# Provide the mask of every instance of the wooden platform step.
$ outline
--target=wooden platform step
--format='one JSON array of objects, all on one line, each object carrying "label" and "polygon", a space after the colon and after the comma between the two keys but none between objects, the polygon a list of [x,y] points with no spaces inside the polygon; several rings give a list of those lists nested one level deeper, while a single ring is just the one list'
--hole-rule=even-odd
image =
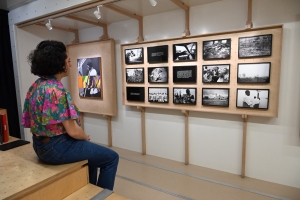
[{"label": "wooden platform step", "polygon": [[[67,197],[63,199],[66,200],[75,200],[90,199],[92,198],[102,191],[103,189],[94,185],[90,184],[88,184],[83,187],[70,195]],[[114,193],[113,193],[107,197],[106,200],[129,200],[129,199]]]}]

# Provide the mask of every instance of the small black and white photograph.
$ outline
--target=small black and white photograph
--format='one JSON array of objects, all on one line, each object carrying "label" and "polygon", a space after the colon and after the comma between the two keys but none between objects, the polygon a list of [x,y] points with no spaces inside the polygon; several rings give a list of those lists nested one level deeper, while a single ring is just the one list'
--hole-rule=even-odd
[{"label": "small black and white photograph", "polygon": [[148,63],[163,63],[168,62],[168,45],[161,45],[163,46],[159,46],[147,47],[147,53]]},{"label": "small black and white photograph", "polygon": [[230,81],[230,64],[220,64],[216,65],[203,65],[202,68],[202,82],[205,83],[229,83]]},{"label": "small black and white photograph", "polygon": [[229,88],[202,88],[202,105],[207,106],[214,106],[229,107]]},{"label": "small black and white photograph", "polygon": [[185,61],[196,61],[197,59],[197,43],[195,42],[190,43],[174,44],[173,45],[173,61],[180,61],[178,62]]},{"label": "small black and white photograph", "polygon": [[231,39],[219,39],[221,40],[217,40],[203,41],[203,60],[207,60],[222,59],[230,59],[231,53]]},{"label": "small black and white photograph", "polygon": [[143,87],[126,87],[127,100],[130,101],[137,101],[144,102],[145,94],[144,96],[145,92],[145,88]]},{"label": "small black and white photograph", "polygon": [[168,88],[166,87],[162,88],[164,87],[149,87],[148,90],[148,102],[166,103],[170,102],[169,101],[169,95]]},{"label": "small black and white photograph", "polygon": [[196,83],[197,79],[197,66],[195,65],[193,66],[173,66],[173,82],[176,83]]},{"label": "small black and white photograph", "polygon": [[173,103],[176,104],[185,104],[196,105],[197,99],[197,93],[196,95],[197,89],[195,88],[173,88]]},{"label": "small black and white photograph", "polygon": [[256,57],[271,56],[272,48],[272,34],[267,34],[269,35],[263,35],[247,37],[241,37],[239,38],[238,49],[238,56],[239,58]]},{"label": "small black and white photograph", "polygon": [[243,108],[263,109],[268,109],[269,99],[269,89],[244,89],[238,88],[237,91],[236,104],[237,102],[236,107]]},{"label": "small black and white photograph", "polygon": [[265,62],[263,63],[239,63],[238,65],[237,76],[238,74],[237,82],[240,83],[270,83],[270,71],[271,63],[269,62]]},{"label": "small black and white photograph", "polygon": [[143,48],[135,48],[131,49],[125,49],[125,63],[128,64],[140,64],[144,63],[144,59]]},{"label": "small black and white photograph", "polygon": [[168,67],[149,67],[148,70],[148,82],[151,83],[168,83]]},{"label": "small black and white photograph", "polygon": [[144,68],[126,68],[126,82],[129,83],[144,83]]}]

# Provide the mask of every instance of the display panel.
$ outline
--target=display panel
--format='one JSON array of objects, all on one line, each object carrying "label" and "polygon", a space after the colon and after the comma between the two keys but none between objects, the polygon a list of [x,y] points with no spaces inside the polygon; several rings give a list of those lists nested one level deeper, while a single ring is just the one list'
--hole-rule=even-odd
[{"label": "display panel", "polygon": [[202,82],[205,83],[229,83],[230,81],[230,64],[220,64],[216,65],[203,65],[202,68]]},{"label": "display panel", "polygon": [[238,43],[238,56],[239,58],[256,57],[271,56],[272,50],[272,34],[267,34],[269,35],[264,35],[245,37],[240,37]]},{"label": "display panel", "polygon": [[142,46],[141,48],[125,49],[125,63],[128,64],[140,64],[144,63],[144,54]]},{"label": "display panel", "polygon": [[269,62],[266,62],[262,63],[240,63],[238,64],[237,77],[237,82],[240,83],[270,83],[270,73],[271,63]]},{"label": "display panel", "polygon": [[176,104],[187,104],[196,105],[197,99],[197,89],[195,88],[173,88],[173,103]]},{"label": "display panel", "polygon": [[126,82],[129,83],[144,83],[144,68],[126,68]]},{"label": "display panel", "polygon": [[195,42],[191,42],[193,43],[185,43],[177,44],[173,44],[173,60],[174,62],[191,61],[196,61],[197,59],[197,43]]},{"label": "display panel", "polygon": [[228,107],[229,105],[229,88],[202,88],[202,105],[207,106],[215,106]]},{"label": "display panel", "polygon": [[148,70],[148,82],[151,83],[168,83],[168,67],[149,67]]},{"label": "display panel", "polygon": [[242,108],[263,109],[268,109],[269,105],[269,89],[247,89],[237,88],[236,105],[236,107]]},{"label": "display panel", "polygon": [[197,77],[197,66],[173,66],[173,82],[176,83],[196,83]]},{"label": "display panel", "polygon": [[169,92],[167,87],[149,87],[148,90],[148,102],[166,103],[170,102],[169,101]]},{"label": "display panel", "polygon": [[202,48],[203,56],[203,60],[207,60],[222,59],[230,59],[231,53],[231,39],[218,39],[220,40],[215,40],[203,41],[203,50]]},{"label": "display panel", "polygon": [[168,45],[161,45],[163,46],[159,46],[147,47],[147,53],[148,63],[163,63],[168,62]]},{"label": "display panel", "polygon": [[145,88],[143,87],[126,87],[127,100],[130,101],[137,101],[144,102],[144,98]]}]

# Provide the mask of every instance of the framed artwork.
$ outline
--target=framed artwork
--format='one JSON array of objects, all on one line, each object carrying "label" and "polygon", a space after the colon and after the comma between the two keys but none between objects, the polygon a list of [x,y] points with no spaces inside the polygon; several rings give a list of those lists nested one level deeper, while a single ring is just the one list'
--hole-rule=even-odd
[{"label": "framed artwork", "polygon": [[237,88],[236,103],[236,107],[241,108],[264,109],[268,109],[269,105],[269,89],[251,89]]},{"label": "framed artwork", "polygon": [[127,100],[130,101],[137,101],[144,102],[144,98],[145,94],[144,96],[145,90],[144,92],[145,88],[143,87],[126,87]]},{"label": "framed artwork", "polygon": [[177,44],[173,44],[173,60],[174,62],[191,61],[196,61],[197,59],[197,42],[194,42],[190,43],[185,43]]},{"label": "framed artwork", "polygon": [[161,45],[163,46],[159,46],[147,47],[147,53],[148,63],[163,63],[168,62],[168,45]]},{"label": "framed artwork", "polygon": [[169,92],[167,87],[149,87],[148,90],[148,102],[166,103],[170,102],[169,101]]},{"label": "framed artwork", "polygon": [[217,40],[203,41],[203,50],[202,48],[203,56],[203,60],[207,60],[222,59],[230,59],[231,53],[231,39],[219,39],[221,40]]},{"label": "framed artwork", "polygon": [[264,62],[262,63],[240,63],[238,64],[237,77],[238,77],[237,80],[238,83],[270,83],[270,73],[271,63],[269,62]]},{"label": "framed artwork", "polygon": [[195,65],[193,66],[173,66],[173,82],[176,83],[196,83],[197,79],[197,66]]},{"label": "framed artwork", "polygon": [[168,83],[168,67],[149,67],[148,70],[148,82],[151,83]]},{"label": "framed artwork", "polygon": [[129,83],[144,83],[144,68],[126,68],[126,82]]},{"label": "framed artwork", "polygon": [[241,58],[256,57],[271,56],[272,50],[272,34],[267,34],[269,35],[262,35],[247,37],[240,37],[238,43],[238,57]]},{"label": "framed artwork", "polygon": [[216,65],[203,65],[202,68],[202,82],[205,83],[229,83],[230,81],[230,64],[220,64]]},{"label": "framed artwork", "polygon": [[125,62],[127,65],[132,64],[143,64],[144,62],[144,54],[142,46],[141,48],[125,49]]},{"label": "framed artwork", "polygon": [[173,103],[176,104],[185,104],[196,105],[197,99],[197,89],[195,88],[173,88]]},{"label": "framed artwork", "polygon": [[230,94],[229,92],[229,88],[202,88],[202,105],[205,106],[214,106],[229,107],[229,98]]},{"label": "framed artwork", "polygon": [[83,58],[77,59],[78,77],[78,81],[79,95],[80,97],[89,98],[103,98],[102,94],[103,94],[102,82],[101,65],[101,58],[99,57],[95,57],[93,58]]}]

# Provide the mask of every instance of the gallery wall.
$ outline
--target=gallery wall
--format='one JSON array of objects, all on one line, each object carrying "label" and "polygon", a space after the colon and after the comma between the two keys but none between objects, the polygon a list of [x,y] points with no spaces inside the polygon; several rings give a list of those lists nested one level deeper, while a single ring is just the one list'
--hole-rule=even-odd
[{"label": "gallery wall", "polygon": [[[277,183],[300,188],[300,180],[298,176],[300,172],[300,141],[299,137],[300,117],[300,95],[299,90],[300,58],[298,53],[300,29],[300,0],[253,0],[253,23],[255,27],[283,24],[283,38],[281,72],[280,82],[279,113],[279,118],[249,117],[247,131],[246,176]],[[189,120],[190,148],[190,164],[197,165],[230,173],[241,174],[242,144],[242,132],[243,128],[242,117],[238,115],[203,113],[205,112],[190,112]],[[113,146],[138,152],[142,152],[141,139],[141,114],[136,108],[122,105],[122,86],[121,55],[120,44],[133,43],[138,36],[138,22],[134,19],[110,24],[108,28],[109,36],[115,39],[117,96],[118,115],[112,119]],[[162,157],[168,159],[184,162],[184,117],[180,111],[146,108],[146,128],[147,154]],[[244,29],[247,19],[247,0],[224,0],[218,2],[192,7],[190,15],[190,30],[192,35]],[[59,31],[54,30],[49,34],[40,34],[41,27],[33,26],[17,30],[16,38],[17,46],[17,59],[19,74],[20,95],[23,102],[27,89],[34,78],[27,69],[28,65],[25,58],[33,47],[43,39],[55,39],[70,43],[72,35]],[[147,41],[177,37],[180,37],[185,27],[183,10],[179,9],[170,12],[144,17],[144,36]],[[91,135],[92,141],[104,144],[108,144],[106,119],[98,115],[85,113],[85,131]],[[99,27],[79,30],[79,42],[84,42],[94,40],[101,36]],[[26,130],[26,138],[30,140],[30,132]]]}]

